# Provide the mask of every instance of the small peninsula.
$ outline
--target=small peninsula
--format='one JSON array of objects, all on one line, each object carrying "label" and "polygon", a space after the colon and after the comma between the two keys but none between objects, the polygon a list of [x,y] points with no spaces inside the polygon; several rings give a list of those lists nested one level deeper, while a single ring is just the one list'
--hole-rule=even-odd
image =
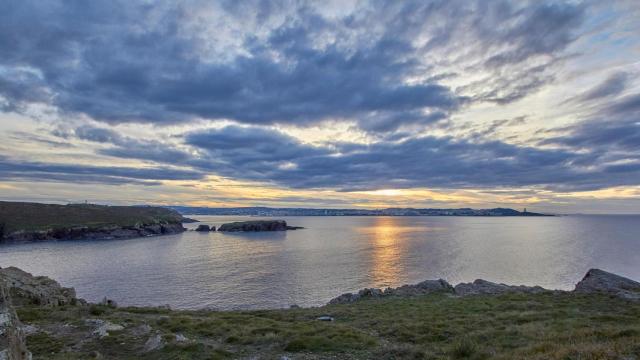
[{"label": "small peninsula", "polygon": [[158,235],[179,233],[185,230],[182,225],[183,220],[189,221],[174,210],[161,207],[145,206],[109,206],[89,204],[72,204],[64,205],[18,202],[0,202],[0,242],[18,242],[52,240],[87,240],[122,239]]}]

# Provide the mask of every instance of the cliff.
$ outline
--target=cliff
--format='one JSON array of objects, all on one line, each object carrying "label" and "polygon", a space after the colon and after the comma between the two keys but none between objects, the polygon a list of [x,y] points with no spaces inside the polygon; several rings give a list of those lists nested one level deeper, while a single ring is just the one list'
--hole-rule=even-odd
[{"label": "cliff", "polygon": [[7,360],[27,360],[31,359],[31,353],[27,350],[26,343],[26,337],[12,304],[8,288],[4,281],[0,277],[0,359]]}]

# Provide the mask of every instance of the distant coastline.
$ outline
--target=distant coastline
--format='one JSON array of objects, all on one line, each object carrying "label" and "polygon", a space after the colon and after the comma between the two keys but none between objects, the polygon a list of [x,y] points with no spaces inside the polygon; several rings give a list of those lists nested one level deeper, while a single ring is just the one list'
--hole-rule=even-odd
[{"label": "distant coastline", "polygon": [[465,208],[449,209],[427,208],[396,208],[376,209],[372,210],[366,209],[343,209],[321,208],[281,208],[259,207],[234,207],[224,208],[202,207],[176,206],[169,206],[167,207],[178,212],[183,215],[225,215],[248,216],[264,216],[268,217],[277,216],[480,216],[489,217],[496,216],[510,217],[533,216],[537,217],[544,216],[554,216],[556,215],[546,214],[525,211],[519,211],[508,208],[477,209]]}]

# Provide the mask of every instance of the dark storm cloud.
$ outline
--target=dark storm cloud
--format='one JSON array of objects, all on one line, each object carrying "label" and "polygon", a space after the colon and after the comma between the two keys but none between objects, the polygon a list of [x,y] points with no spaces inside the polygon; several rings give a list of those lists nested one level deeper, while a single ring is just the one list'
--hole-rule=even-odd
[{"label": "dark storm cloud", "polygon": [[[423,62],[423,55],[450,46],[473,48],[475,52],[492,51],[485,64],[492,68],[518,64],[541,54],[552,55],[564,49],[574,38],[573,32],[580,23],[582,10],[581,6],[531,3],[518,6],[505,2],[451,2],[437,1],[383,2],[361,3],[353,13],[335,17],[323,15],[310,6],[293,2],[223,3],[226,21],[237,24],[256,21],[268,34],[244,34],[237,40],[204,27],[192,15],[211,6],[193,3],[157,3],[153,6],[144,3],[91,1],[87,3],[18,1],[5,4],[0,15],[0,66],[11,71],[0,71],[0,94],[5,100],[4,109],[19,109],[33,102],[47,103],[64,112],[84,114],[98,120],[112,123],[131,122],[174,123],[198,118],[226,118],[253,124],[293,123],[305,124],[331,118],[352,118],[368,131],[391,131],[403,125],[426,124],[447,116],[470,99],[437,82],[447,74],[431,73],[431,65]],[[524,96],[547,82],[540,69],[525,68],[527,73],[495,81],[495,87],[475,100],[509,102]],[[428,38],[422,43],[416,43],[416,38]]]},{"label": "dark storm cloud", "polygon": [[198,180],[203,178],[202,173],[191,170],[182,170],[165,167],[145,168],[119,167],[106,167],[86,165],[55,164],[38,162],[16,161],[0,156],[0,180],[52,181],[59,181],[69,183],[83,183],[124,184],[129,183],[147,185],[159,185],[161,180]]},{"label": "dark storm cloud", "polygon": [[206,151],[214,156],[219,157],[232,163],[243,164],[260,161],[267,163],[287,161],[313,156],[329,154],[327,150],[302,144],[296,139],[280,132],[256,127],[248,127],[228,126],[221,129],[211,129],[207,131],[190,133],[185,138],[186,143]]},{"label": "dark storm cloud", "polygon": [[100,154],[114,157],[147,160],[166,163],[179,164],[187,159],[191,156],[184,151],[175,148],[171,144],[155,140],[141,140],[123,136],[113,130],[86,125],[75,129],[74,134],[77,139],[112,145],[111,147],[96,150]]},{"label": "dark storm cloud", "polygon": [[[576,190],[592,189],[634,183],[640,169],[600,166],[597,157],[564,150],[544,150],[531,147],[520,147],[497,141],[487,142],[475,142],[450,138],[423,137],[375,143],[371,145],[336,143],[326,148],[310,146],[279,132],[262,128],[242,128],[234,127],[189,134],[185,137],[186,143],[200,149],[206,155],[190,164],[206,169],[209,159],[215,162],[216,172],[221,175],[240,179],[264,181],[295,188],[335,188],[347,191],[386,188],[430,187],[469,188],[537,186],[553,189]],[[625,170],[632,176],[624,179],[609,176],[614,172]]]}]

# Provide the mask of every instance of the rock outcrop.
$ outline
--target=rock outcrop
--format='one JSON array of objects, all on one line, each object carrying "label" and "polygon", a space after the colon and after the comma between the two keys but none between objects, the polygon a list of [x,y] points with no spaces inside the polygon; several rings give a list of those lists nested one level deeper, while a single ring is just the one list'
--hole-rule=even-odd
[{"label": "rock outcrop", "polygon": [[626,299],[640,301],[640,283],[624,277],[598,269],[590,269],[580,282],[577,283],[574,291],[577,293],[605,293]]},{"label": "rock outcrop", "polygon": [[254,221],[234,222],[221,225],[218,229],[218,231],[223,232],[248,232],[271,231],[280,231],[301,229],[301,227],[293,227],[287,225],[286,221],[282,220],[256,220]]},{"label": "rock outcrop", "polygon": [[5,360],[31,360],[31,353],[27,350],[26,343],[26,336],[22,328],[11,302],[8,289],[4,283],[0,281],[0,359]]},{"label": "rock outcrop", "polygon": [[366,288],[361,290],[356,293],[345,293],[329,301],[329,304],[344,304],[366,299],[394,296],[405,297],[434,293],[438,292],[453,293],[454,289],[447,281],[440,279],[438,280],[427,280],[414,285],[406,285],[396,288],[388,288],[384,290],[376,288]]},{"label": "rock outcrop", "polygon": [[522,285],[518,286],[507,285],[499,283],[495,283],[481,279],[478,279],[471,283],[461,283],[455,286],[454,291],[457,296],[479,295],[484,294],[494,295],[506,293],[539,293],[549,291],[539,286],[535,286],[531,287]]},{"label": "rock outcrop", "polygon": [[215,231],[215,226],[210,227],[209,225],[201,224],[202,225],[198,225],[198,227],[194,230],[200,232],[204,232]]},{"label": "rock outcrop", "polygon": [[14,267],[0,269],[0,283],[4,284],[14,305],[20,305],[33,304],[45,306],[73,305],[80,303],[84,303],[84,300],[77,298],[74,288],[67,288],[63,287],[56,281],[44,276],[34,276],[22,270]]}]

